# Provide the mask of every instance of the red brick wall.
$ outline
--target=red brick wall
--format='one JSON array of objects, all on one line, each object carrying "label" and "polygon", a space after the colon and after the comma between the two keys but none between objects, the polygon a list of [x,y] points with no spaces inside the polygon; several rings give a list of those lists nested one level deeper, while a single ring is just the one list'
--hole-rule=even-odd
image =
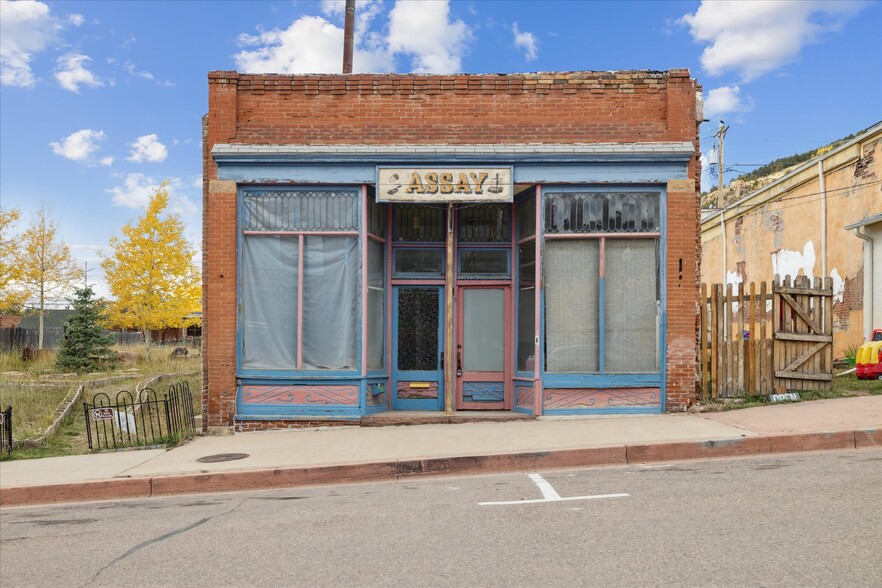
[{"label": "red brick wall", "polygon": [[694,141],[697,150],[690,167],[691,183],[678,185],[678,192],[669,193],[668,282],[668,406],[674,410],[687,406],[695,396],[695,310],[697,302],[698,219],[697,180],[699,173],[695,103],[699,87],[686,71],[580,72],[496,75],[248,75],[222,71],[209,73],[209,109],[204,136],[203,289],[204,427],[232,427],[235,410],[235,337],[236,333],[235,266],[235,185],[216,181],[216,169],[209,150],[217,143],[289,144],[388,144],[598,143],[607,142]]}]

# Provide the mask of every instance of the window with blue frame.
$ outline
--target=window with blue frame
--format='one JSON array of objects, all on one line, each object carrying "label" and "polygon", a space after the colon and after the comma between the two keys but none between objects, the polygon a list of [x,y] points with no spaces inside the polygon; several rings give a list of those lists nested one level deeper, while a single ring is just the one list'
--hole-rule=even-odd
[{"label": "window with blue frame", "polygon": [[543,262],[545,285],[545,372],[552,373],[614,374],[619,373],[659,373],[660,307],[660,194],[656,192],[548,192],[544,195],[544,217],[545,239]]},{"label": "window with blue frame", "polygon": [[241,365],[243,370],[301,371],[357,369],[358,349],[359,249],[358,244],[358,190],[256,190],[243,192],[241,211],[242,244],[240,276],[241,296]]}]

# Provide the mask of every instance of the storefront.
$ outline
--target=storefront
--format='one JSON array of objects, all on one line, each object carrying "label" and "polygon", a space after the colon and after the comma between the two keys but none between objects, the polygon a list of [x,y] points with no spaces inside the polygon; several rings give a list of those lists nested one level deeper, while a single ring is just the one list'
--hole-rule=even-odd
[{"label": "storefront", "polygon": [[696,105],[697,84],[682,69],[669,72],[585,72],[507,76],[247,76],[230,72],[210,73],[210,104],[205,126],[204,275],[204,421],[207,427],[250,429],[326,420],[355,420],[377,412],[498,410],[537,415],[622,412],[653,413],[686,407],[695,394],[695,322],[698,223],[696,133],[701,116]]}]

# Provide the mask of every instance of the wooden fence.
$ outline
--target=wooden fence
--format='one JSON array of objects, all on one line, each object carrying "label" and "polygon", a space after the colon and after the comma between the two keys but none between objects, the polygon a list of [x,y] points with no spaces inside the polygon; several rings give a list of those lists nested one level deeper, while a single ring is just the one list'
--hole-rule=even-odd
[{"label": "wooden fence", "polygon": [[[5,327],[0,329],[0,350],[7,351],[24,348],[29,345],[37,348],[39,339],[39,330],[18,328]],[[53,349],[58,347],[64,333],[63,327],[44,327],[44,348]],[[143,343],[143,335],[139,332],[121,332],[105,331],[105,333],[114,336],[116,343],[126,345]]]},{"label": "wooden fence", "polygon": [[832,280],[816,278],[813,284],[804,275],[793,279],[788,275],[782,282],[777,275],[773,283],[726,284],[701,285],[701,301],[699,312],[699,359],[701,367],[701,396],[703,400],[778,393],[788,390],[808,390],[829,389],[832,378]]}]

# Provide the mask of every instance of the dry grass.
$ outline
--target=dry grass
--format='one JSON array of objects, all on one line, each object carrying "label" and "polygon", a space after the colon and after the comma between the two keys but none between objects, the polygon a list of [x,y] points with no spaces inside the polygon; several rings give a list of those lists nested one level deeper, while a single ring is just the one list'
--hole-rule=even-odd
[{"label": "dry grass", "polygon": [[8,406],[13,406],[13,431],[15,439],[19,440],[41,435],[54,420],[57,410],[74,386],[65,386],[49,385],[31,386],[19,384],[5,384],[0,387],[0,404],[4,409]]},{"label": "dry grass", "polygon": [[[143,345],[114,346],[115,351],[127,354],[127,363],[118,365],[115,371],[89,374],[63,374],[54,368],[54,351],[50,351],[34,362],[22,362],[19,352],[0,352],[0,402],[3,408],[13,405],[13,435],[17,441],[41,434],[53,422],[56,412],[71,389],[84,382],[115,376],[125,378],[97,387],[86,386],[82,401],[92,402],[96,394],[104,393],[114,402],[119,391],[127,390],[133,393],[137,384],[157,375],[174,373],[195,372],[195,375],[160,382],[152,386],[159,397],[167,393],[169,384],[187,381],[193,398],[194,413],[198,415],[201,410],[201,358],[198,350],[188,349],[188,357],[171,359],[170,355],[174,348],[154,346],[148,355]],[[28,450],[16,449],[11,458],[24,458],[83,453],[88,451],[85,433],[85,420],[82,404],[77,404],[54,437],[47,439],[42,448]]]}]

